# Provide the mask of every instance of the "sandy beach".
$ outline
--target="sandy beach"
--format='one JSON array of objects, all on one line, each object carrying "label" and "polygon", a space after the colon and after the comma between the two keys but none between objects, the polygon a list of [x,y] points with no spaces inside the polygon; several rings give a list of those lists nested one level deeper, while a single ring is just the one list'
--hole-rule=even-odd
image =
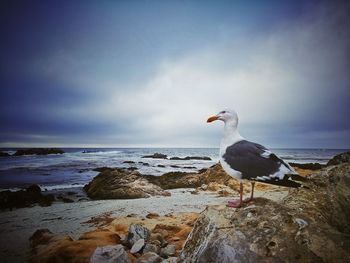
[{"label": "sandy beach", "polygon": [[[208,205],[224,204],[233,197],[220,197],[217,193],[209,192],[200,192],[197,194],[190,194],[195,189],[176,189],[170,191],[172,196],[166,197],[155,197],[127,200],[108,200],[86,201],[71,203],[54,203],[48,207],[43,207],[37,206],[26,208],[16,209],[12,211],[4,211],[0,212],[0,236],[1,250],[0,255],[3,262],[25,262],[29,254],[29,237],[38,229],[46,228],[56,234],[66,234],[75,239],[85,232],[97,228],[93,223],[86,223],[91,219],[102,216],[115,217],[124,217],[131,214],[143,217],[150,213],[156,213],[160,215],[173,214],[184,212],[200,212]],[[281,191],[261,192],[256,192],[256,197],[260,196],[274,200],[279,200],[286,196],[288,189],[281,188]]]}]

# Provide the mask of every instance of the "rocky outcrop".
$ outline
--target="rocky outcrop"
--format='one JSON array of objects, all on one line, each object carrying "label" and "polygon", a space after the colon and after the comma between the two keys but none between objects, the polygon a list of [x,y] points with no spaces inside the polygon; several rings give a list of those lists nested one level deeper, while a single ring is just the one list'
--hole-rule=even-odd
[{"label": "rocky outcrop", "polygon": [[167,155],[159,153],[155,153],[151,155],[147,155],[141,157],[143,158],[147,158],[160,159],[167,159]]},{"label": "rocky outcrop", "polygon": [[0,151],[0,157],[7,157],[11,155],[5,152]]},{"label": "rocky outcrop", "polygon": [[98,175],[88,184],[83,187],[89,197],[95,199],[130,199],[150,197],[155,195],[168,196],[171,194],[165,191],[158,186],[149,182],[146,178],[136,171],[132,171],[125,169],[116,169],[110,170],[106,169]]},{"label": "rocky outcrop", "polygon": [[328,161],[327,166],[341,164],[341,163],[345,163],[350,162],[350,150],[349,152],[345,152],[337,155],[332,158],[332,159]]},{"label": "rocky outcrop", "polygon": [[50,195],[43,195],[39,186],[37,185],[30,185],[26,190],[22,190],[14,192],[8,190],[0,192],[0,209],[7,209],[27,207],[37,203],[42,206],[50,206],[55,199],[53,195],[49,194]]},{"label": "rocky outcrop", "polygon": [[223,206],[210,206],[201,214],[184,246],[179,258],[179,262],[275,262],[350,262],[350,228],[348,223],[350,219],[350,164],[345,164],[334,167],[329,167],[315,173],[311,177],[309,184],[310,189],[294,189],[279,203],[267,199],[259,198],[242,208],[234,209]]},{"label": "rocky outcrop", "polygon": [[61,149],[55,148],[32,148],[28,149],[21,149],[16,151],[14,155],[14,156],[31,155],[39,155],[56,154],[62,154],[65,152]]},{"label": "rocky outcrop", "polygon": [[113,262],[124,263],[129,263],[133,262],[129,259],[128,255],[124,249],[125,248],[121,245],[107,245],[109,246],[97,247],[90,259],[89,263],[109,263]]}]

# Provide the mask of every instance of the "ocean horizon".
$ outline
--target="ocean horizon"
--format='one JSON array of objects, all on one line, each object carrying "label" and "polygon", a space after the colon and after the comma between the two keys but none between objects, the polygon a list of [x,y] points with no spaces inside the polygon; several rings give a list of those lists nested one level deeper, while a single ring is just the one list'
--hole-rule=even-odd
[{"label": "ocean horizon", "polygon": [[[44,191],[82,187],[99,173],[94,169],[101,167],[113,167],[137,169],[142,174],[159,176],[165,173],[174,171],[183,172],[195,172],[213,165],[219,161],[219,148],[205,148],[193,147],[189,148],[163,147],[105,147],[101,148],[93,147],[62,147],[65,153],[61,154],[37,155],[14,156],[0,157],[0,190],[17,190],[25,188],[32,184],[38,184]],[[305,163],[315,163],[325,164],[334,156],[340,153],[347,151],[347,149],[321,149],[310,148],[306,149],[298,148],[276,148],[271,150],[276,154],[288,162]],[[212,160],[179,160],[159,159],[141,158],[145,155],[155,154],[153,153],[161,153],[171,157],[180,157],[193,156],[208,157]],[[9,153],[10,155],[14,154],[16,150],[28,148],[26,147],[14,147],[12,148],[1,148],[1,151]]]}]

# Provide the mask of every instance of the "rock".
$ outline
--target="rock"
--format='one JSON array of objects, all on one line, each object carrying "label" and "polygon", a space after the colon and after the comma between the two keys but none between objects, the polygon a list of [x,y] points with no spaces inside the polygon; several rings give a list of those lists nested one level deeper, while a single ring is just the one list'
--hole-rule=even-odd
[{"label": "rock", "polygon": [[164,247],[168,245],[168,242],[164,238],[168,236],[168,232],[164,229],[162,229],[161,225],[156,225],[158,226],[158,230],[156,227],[156,233],[152,233],[150,239],[150,243],[158,245],[161,247]]},{"label": "rock", "polygon": [[47,195],[43,195],[39,186],[37,185],[30,185],[26,190],[22,190],[14,192],[8,191],[4,191],[0,192],[0,209],[7,209],[27,207],[37,203],[42,206],[50,206],[55,199],[52,194]]},{"label": "rock", "polygon": [[84,186],[84,189],[89,197],[93,199],[126,199],[143,198],[156,195],[169,196],[170,193],[163,190],[163,189],[147,180],[147,176],[143,176],[136,171],[130,171],[126,169],[118,169],[106,170],[97,175],[90,183]]},{"label": "rock", "polygon": [[123,163],[128,164],[135,164],[135,162],[133,161],[123,161]]},{"label": "rock", "polygon": [[11,155],[5,152],[0,151],[0,157],[7,157]]},{"label": "rock", "polygon": [[146,215],[146,218],[150,219],[159,217],[159,214],[155,213],[150,213]]},{"label": "rock", "polygon": [[62,154],[65,152],[61,149],[55,148],[32,148],[28,149],[25,149],[17,150],[14,155],[14,156],[31,155],[39,155],[56,154]]},{"label": "rock", "polygon": [[142,238],[139,239],[135,242],[130,250],[130,253],[134,254],[140,252],[143,248],[145,244],[145,240]]},{"label": "rock", "polygon": [[137,259],[135,263],[158,263],[162,262],[163,259],[155,253],[151,252],[148,252],[144,254],[139,258]]},{"label": "rock", "polygon": [[65,203],[72,203],[75,201],[71,199],[70,198],[62,197],[62,201]]},{"label": "rock", "polygon": [[180,166],[176,165],[170,165],[170,167],[175,168],[182,168]]},{"label": "rock", "polygon": [[97,247],[90,259],[89,263],[111,263],[115,262],[122,263],[131,263],[130,259],[129,258],[122,245],[110,245],[102,247]]},{"label": "rock", "polygon": [[200,188],[202,189],[200,190],[206,191],[208,189],[208,185],[204,184],[202,184]]},{"label": "rock", "polygon": [[202,157],[200,156],[188,156],[183,158],[179,157],[171,157],[170,160],[213,160],[209,157],[205,156]]},{"label": "rock", "polygon": [[140,225],[136,224],[131,224],[129,228],[128,234],[127,238],[129,246],[131,247],[140,239],[144,239],[144,241],[148,241],[150,237],[150,231],[146,228]]},{"label": "rock", "polygon": [[310,189],[291,189],[288,195],[279,203],[263,198],[256,198],[254,204],[237,209],[228,208],[224,205],[218,206],[208,206],[206,210],[202,212],[186,242],[178,260],[180,262],[276,262],[350,262],[350,227],[348,223],[350,219],[350,163],[334,166],[316,172],[311,176],[308,185]]},{"label": "rock", "polygon": [[147,243],[144,248],[143,251],[143,253],[152,252],[158,254],[160,253],[160,243],[159,241],[159,245],[152,243]]},{"label": "rock", "polygon": [[127,170],[132,171],[138,170],[138,168],[136,167],[130,167],[128,168],[127,169]]},{"label": "rock", "polygon": [[340,164],[343,163],[350,162],[350,150],[349,152],[345,152],[335,156],[330,160],[328,161],[327,166]]},{"label": "rock", "polygon": [[118,168],[105,167],[104,165],[104,167],[100,167],[93,169],[93,171],[102,172],[107,172],[112,171]]},{"label": "rock", "polygon": [[172,245],[170,244],[165,247],[161,249],[160,254],[161,257],[166,258],[174,256],[176,252],[176,248],[175,245]]},{"label": "rock", "polygon": [[152,155],[147,155],[140,157],[142,158],[146,158],[161,159],[167,159],[167,155],[159,153],[155,153]]},{"label": "rock", "polygon": [[169,172],[159,176],[153,176],[149,175],[147,178],[149,181],[159,186],[164,189],[186,188],[195,188],[200,186],[201,185],[199,176],[195,173],[175,172]]},{"label": "rock", "polygon": [[318,170],[323,168],[327,166],[325,165],[320,164],[318,163],[304,163],[302,164],[298,163],[294,163],[290,162],[289,164],[293,167],[295,167],[303,169],[314,170]]},{"label": "rock", "polygon": [[170,258],[165,259],[162,261],[160,262],[163,263],[177,263],[177,257],[168,257]]},{"label": "rock", "polygon": [[29,262],[47,263],[56,262],[89,262],[89,261],[97,246],[115,245],[120,242],[119,236],[109,230],[103,229],[88,232],[82,235],[78,240],[74,240],[70,237],[65,235],[55,235],[47,229],[39,229],[30,237],[30,245],[31,249]]}]

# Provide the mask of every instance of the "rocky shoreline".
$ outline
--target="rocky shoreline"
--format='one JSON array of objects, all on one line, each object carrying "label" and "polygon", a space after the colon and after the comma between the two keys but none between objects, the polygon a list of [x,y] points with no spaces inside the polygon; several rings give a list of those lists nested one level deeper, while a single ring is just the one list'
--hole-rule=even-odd
[{"label": "rocky shoreline", "polygon": [[[24,231],[9,222],[26,210],[18,220],[30,220],[35,216],[29,211],[50,211],[51,216],[40,223],[33,222],[33,226],[25,230],[28,235],[31,230],[29,258],[31,262],[106,262],[112,259],[123,262],[229,262],[233,258],[239,262],[273,262],[286,259],[290,261],[300,260],[306,262],[316,261],[331,262],[349,258],[350,247],[348,221],[350,217],[349,205],[350,165],[349,160],[350,152],[334,157],[326,166],[319,169],[314,166],[299,168],[294,165],[300,174],[309,178],[308,189],[290,190],[286,188],[262,184],[257,184],[257,199],[247,206],[239,209],[226,208],[225,202],[238,191],[238,182],[225,174],[219,164],[195,173],[175,172],[166,173],[161,176],[146,176],[130,169],[110,168],[100,169],[100,173],[83,189],[88,196],[96,201],[79,202],[75,193],[60,192],[61,198],[50,207],[21,208],[13,211],[3,212],[4,219],[0,223],[0,232],[10,240],[9,234],[4,235],[10,226],[18,237],[23,235]],[[58,225],[54,228],[50,221],[60,225],[73,215],[76,223],[70,225],[68,233]],[[11,251],[11,243],[5,245],[1,253],[8,263],[17,257],[14,253],[7,261],[6,256]],[[32,186],[31,190],[44,196],[36,187]],[[80,229],[74,237],[69,233],[74,230]],[[333,251],[321,249],[329,246]],[[110,209],[117,205],[118,209]]]}]

